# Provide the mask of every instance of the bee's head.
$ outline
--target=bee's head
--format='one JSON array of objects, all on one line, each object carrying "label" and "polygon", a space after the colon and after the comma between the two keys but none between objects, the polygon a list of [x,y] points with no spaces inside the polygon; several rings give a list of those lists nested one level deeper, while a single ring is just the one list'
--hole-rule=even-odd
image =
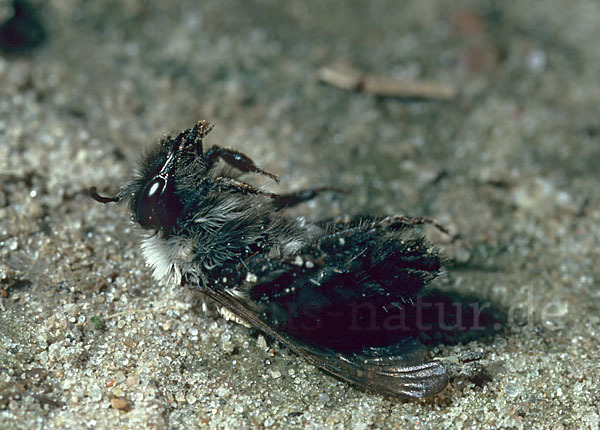
[{"label": "bee's head", "polygon": [[[166,138],[144,157],[141,163],[141,171],[138,177],[113,197],[105,197],[98,194],[95,187],[90,188],[90,196],[101,203],[119,202],[125,198],[129,199],[130,207],[134,220],[144,228],[171,232],[176,226],[185,205],[185,199],[182,195],[182,183],[195,182],[204,170],[202,139],[211,131],[212,127],[207,121],[200,121],[196,126],[181,133],[175,138]],[[189,175],[196,176],[190,179]]]}]

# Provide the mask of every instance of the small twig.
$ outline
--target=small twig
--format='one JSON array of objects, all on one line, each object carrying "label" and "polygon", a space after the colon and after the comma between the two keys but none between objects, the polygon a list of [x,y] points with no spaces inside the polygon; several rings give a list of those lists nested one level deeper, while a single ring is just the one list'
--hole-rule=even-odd
[{"label": "small twig", "polygon": [[454,98],[457,94],[457,90],[455,86],[432,81],[422,80],[405,80],[380,76],[366,75],[348,66],[337,64],[339,65],[328,66],[319,70],[319,78],[322,82],[347,91],[358,91],[381,96],[428,99],[449,100]]}]

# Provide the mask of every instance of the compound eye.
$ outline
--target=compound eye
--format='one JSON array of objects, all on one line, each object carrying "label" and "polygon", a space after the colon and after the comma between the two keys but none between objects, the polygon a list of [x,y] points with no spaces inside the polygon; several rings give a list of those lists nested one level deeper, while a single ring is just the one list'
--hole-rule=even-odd
[{"label": "compound eye", "polygon": [[161,207],[161,199],[166,187],[166,180],[161,177],[157,177],[145,186],[136,205],[136,213],[137,221],[144,227],[156,227],[160,221],[158,215],[162,212]]}]

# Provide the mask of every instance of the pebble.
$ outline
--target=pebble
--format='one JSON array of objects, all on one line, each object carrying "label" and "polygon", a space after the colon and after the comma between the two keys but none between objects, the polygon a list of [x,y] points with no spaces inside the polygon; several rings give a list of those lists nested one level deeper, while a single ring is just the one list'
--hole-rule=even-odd
[{"label": "pebble", "polygon": [[120,410],[124,412],[128,412],[132,409],[132,405],[127,399],[123,398],[115,397],[110,400],[111,406],[112,408]]}]

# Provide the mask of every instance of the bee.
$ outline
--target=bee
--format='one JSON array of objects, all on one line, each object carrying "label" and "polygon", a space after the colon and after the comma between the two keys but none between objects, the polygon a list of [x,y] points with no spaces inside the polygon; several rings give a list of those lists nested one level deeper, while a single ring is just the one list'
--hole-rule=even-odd
[{"label": "bee", "polygon": [[382,217],[368,216],[342,217],[316,222],[285,215],[285,209],[307,201],[330,187],[299,190],[288,194],[270,193],[241,180],[243,174],[259,174],[280,182],[278,177],[257,167],[251,158],[240,152],[215,145],[204,151],[203,140],[212,129],[209,122],[201,121],[177,136],[165,138],[143,158],[138,174],[113,197],[100,196],[95,187],[90,188],[91,197],[102,203],[128,201],[133,220],[148,232],[141,245],[143,255],[157,282],[185,285],[199,290],[218,304],[224,315],[262,331],[326,372],[363,389],[405,399],[423,398],[440,392],[448,383],[447,372],[439,361],[426,361],[424,348],[418,341],[418,310],[413,299],[423,287],[437,277],[441,269],[441,256],[418,232],[417,226],[435,221],[398,215]]}]

